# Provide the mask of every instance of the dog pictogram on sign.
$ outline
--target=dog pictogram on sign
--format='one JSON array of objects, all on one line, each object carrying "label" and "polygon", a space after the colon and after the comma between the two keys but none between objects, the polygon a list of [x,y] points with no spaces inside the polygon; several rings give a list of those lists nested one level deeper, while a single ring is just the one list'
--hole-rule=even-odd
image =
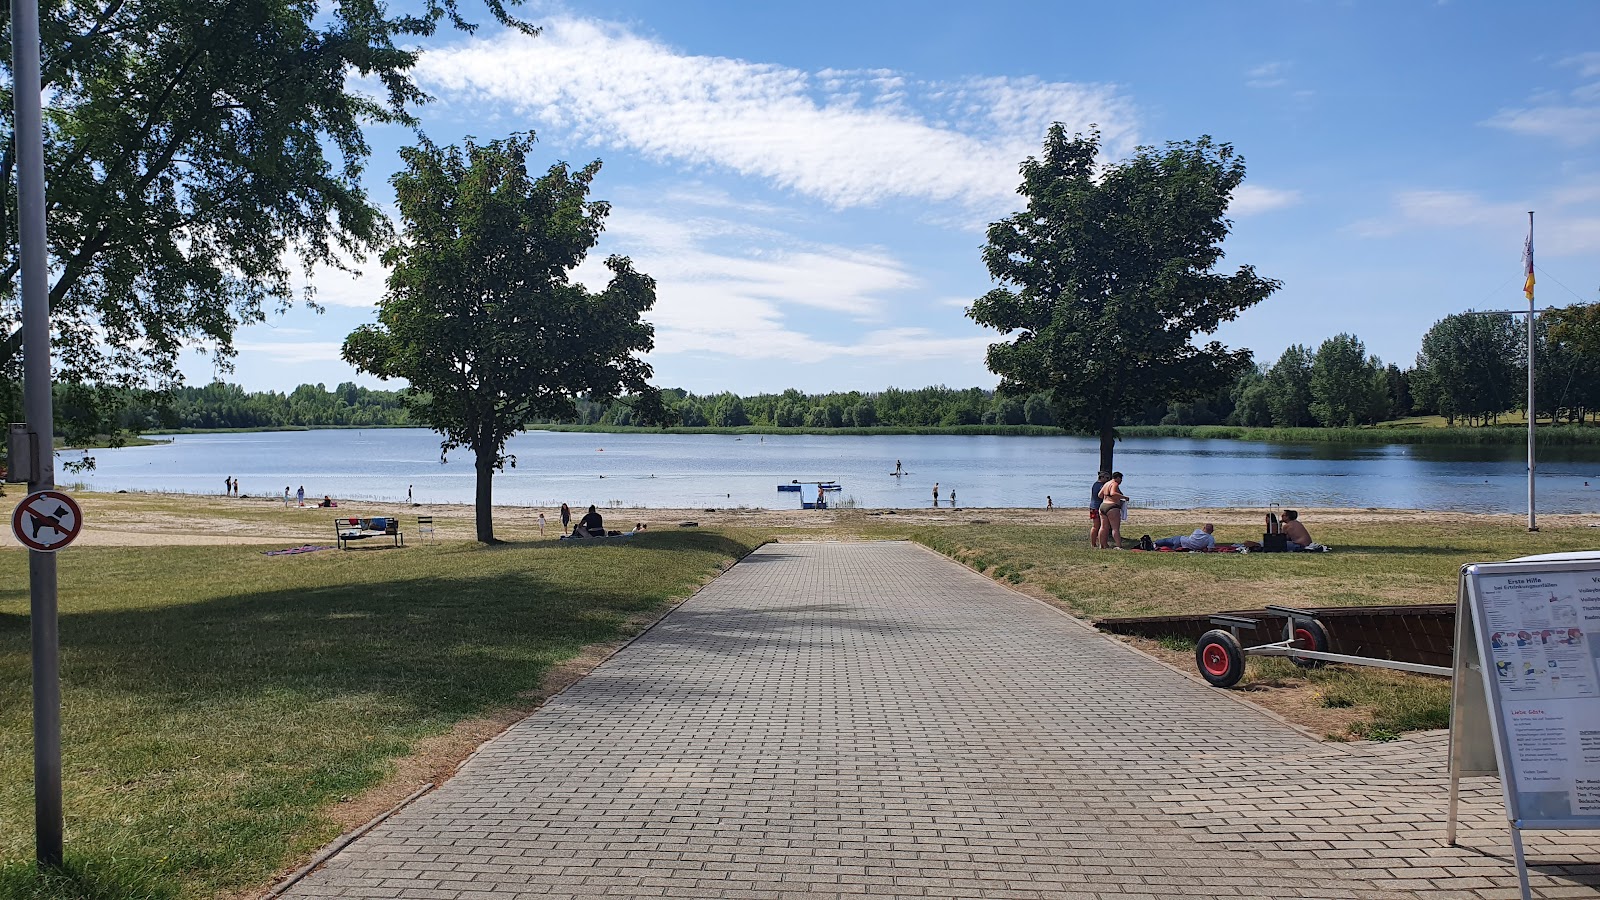
[{"label": "dog pictogram on sign", "polygon": [[29,494],[17,506],[12,517],[13,533],[24,546],[34,550],[53,552],[66,547],[78,536],[82,525],[81,512],[77,504],[69,495],[53,490],[46,490]]}]

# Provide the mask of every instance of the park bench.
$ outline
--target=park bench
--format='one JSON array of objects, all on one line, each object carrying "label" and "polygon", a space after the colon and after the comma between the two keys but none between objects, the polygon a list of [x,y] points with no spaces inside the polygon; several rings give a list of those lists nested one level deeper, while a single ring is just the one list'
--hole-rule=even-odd
[{"label": "park bench", "polygon": [[336,543],[339,549],[348,549],[349,542],[371,538],[389,537],[393,539],[393,547],[404,547],[404,536],[399,527],[398,517],[339,517],[334,520],[336,535]]}]

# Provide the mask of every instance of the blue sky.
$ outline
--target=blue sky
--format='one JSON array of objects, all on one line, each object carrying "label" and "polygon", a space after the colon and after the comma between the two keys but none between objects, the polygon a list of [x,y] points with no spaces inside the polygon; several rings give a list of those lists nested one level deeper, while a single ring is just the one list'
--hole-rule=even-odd
[{"label": "blue sky", "polygon": [[[579,278],[601,288],[605,254],[622,252],[657,280],[655,383],[703,392],[994,385],[982,362],[985,345],[999,337],[964,318],[964,307],[992,286],[979,256],[986,224],[1019,209],[1017,167],[1054,120],[1079,130],[1098,123],[1110,152],[1207,134],[1232,143],[1249,163],[1223,265],[1252,264],[1285,287],[1217,334],[1269,364],[1287,346],[1352,331],[1386,362],[1410,365],[1425,329],[1450,312],[1518,306],[1527,210],[1535,210],[1540,306],[1600,300],[1600,2],[1363,2],[832,2],[781,5],[717,0],[593,0],[580,6],[538,2],[523,14],[546,30],[533,39],[485,26],[473,37],[450,33],[429,45],[415,74],[437,101],[421,110],[424,130],[439,143],[535,130],[541,142],[536,162],[605,160],[592,197],[614,203],[607,233]],[[384,274],[373,260],[358,280],[330,271],[314,278],[324,314],[298,309],[239,333],[237,371],[223,376],[255,390],[350,380],[380,386],[338,360],[338,346],[353,327],[372,320]],[[406,129],[371,129],[370,191],[386,206]],[[192,382],[211,379],[211,363],[196,355],[186,369]]]}]

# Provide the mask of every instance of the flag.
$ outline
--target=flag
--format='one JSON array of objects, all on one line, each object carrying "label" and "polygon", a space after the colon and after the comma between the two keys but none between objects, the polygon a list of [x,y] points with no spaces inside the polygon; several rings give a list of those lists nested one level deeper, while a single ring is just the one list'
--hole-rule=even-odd
[{"label": "flag", "polygon": [[1524,291],[1526,298],[1531,302],[1534,298],[1535,279],[1533,257],[1533,239],[1530,227],[1530,233],[1526,240],[1523,257],[1526,273]]}]

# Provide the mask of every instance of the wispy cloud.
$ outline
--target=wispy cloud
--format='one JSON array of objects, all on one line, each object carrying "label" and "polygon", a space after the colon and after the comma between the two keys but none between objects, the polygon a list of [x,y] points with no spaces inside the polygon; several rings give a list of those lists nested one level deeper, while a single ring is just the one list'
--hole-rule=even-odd
[{"label": "wispy cloud", "polygon": [[241,354],[247,353],[254,357],[288,365],[340,361],[341,342],[332,341],[281,342],[248,341],[236,345]]},{"label": "wispy cloud", "polygon": [[1130,103],[1111,85],[1050,82],[1035,78],[977,78],[952,82],[926,81],[891,71],[811,71],[723,57],[689,55],[608,22],[556,17],[538,39],[510,32],[425,53],[415,71],[427,89],[450,98],[510,107],[540,129],[557,129],[596,146],[624,148],[655,160],[716,169],[764,179],[781,188],[843,209],[898,198],[957,203],[987,210],[1012,206],[1019,160],[1037,153],[1044,130],[1054,120],[1079,130],[1097,122],[1112,153],[1124,152],[1135,143],[1135,116]]},{"label": "wispy cloud", "polygon": [[1302,196],[1298,190],[1279,189],[1257,185],[1242,184],[1234,192],[1227,212],[1235,216],[1245,217],[1294,206],[1301,202]]},{"label": "wispy cloud", "polygon": [[1275,61],[1256,66],[1246,72],[1246,85],[1251,88],[1264,89],[1282,87],[1288,84],[1286,74],[1288,67],[1288,63],[1280,61]]},{"label": "wispy cloud", "polygon": [[[1578,85],[1563,93],[1544,92],[1531,98],[1526,106],[1503,108],[1480,124],[1529,136],[1551,139],[1570,146],[1581,146],[1600,139],[1600,83],[1593,82]],[[1600,52],[1588,52],[1565,58],[1558,63],[1559,67],[1575,69],[1580,80],[1600,77]]]},{"label": "wispy cloud", "polygon": [[1583,182],[1558,189],[1527,202],[1492,202],[1473,192],[1438,190],[1413,190],[1400,192],[1394,197],[1392,212],[1383,218],[1363,220],[1352,225],[1350,230],[1362,237],[1387,237],[1415,229],[1447,229],[1470,228],[1493,229],[1519,234],[1525,230],[1528,208],[1537,208],[1542,222],[1538,244],[1541,255],[1566,256],[1600,252],[1600,218],[1587,214],[1596,198],[1600,196],[1600,184]]}]

